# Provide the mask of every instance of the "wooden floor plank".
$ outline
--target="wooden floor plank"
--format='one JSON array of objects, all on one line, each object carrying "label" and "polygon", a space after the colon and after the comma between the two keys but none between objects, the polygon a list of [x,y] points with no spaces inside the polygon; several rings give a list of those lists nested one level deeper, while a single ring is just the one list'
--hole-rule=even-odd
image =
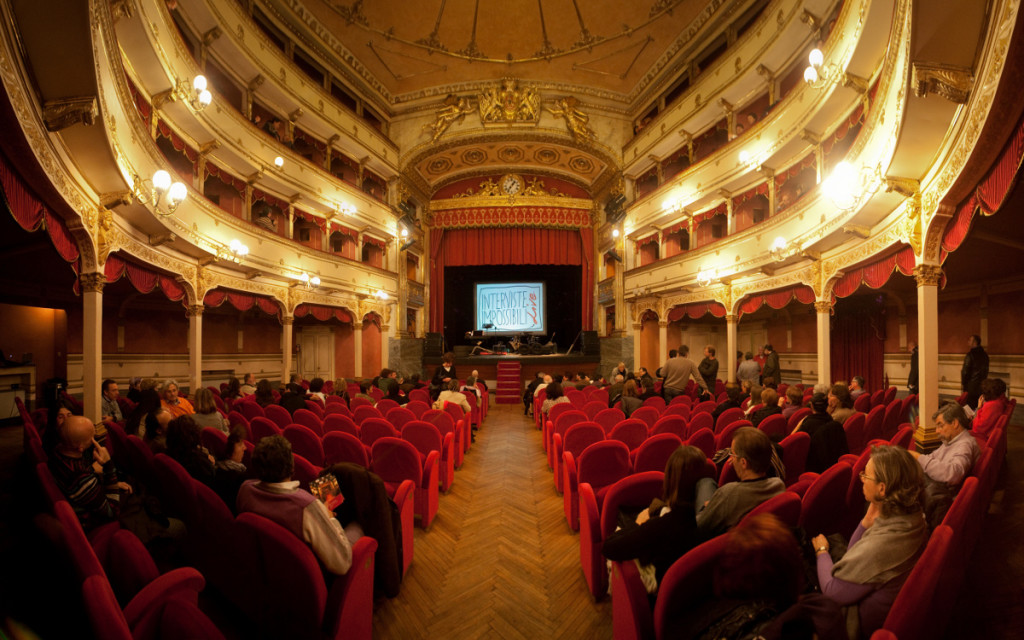
[{"label": "wooden floor plank", "polygon": [[439,511],[429,531],[415,530],[415,558],[398,597],[378,602],[374,614],[374,636],[379,639],[424,638],[536,640],[551,638],[612,638],[610,601],[594,603],[588,593],[579,564],[578,535],[569,531],[542,447],[541,434],[518,406],[493,406],[449,493],[440,497]]}]

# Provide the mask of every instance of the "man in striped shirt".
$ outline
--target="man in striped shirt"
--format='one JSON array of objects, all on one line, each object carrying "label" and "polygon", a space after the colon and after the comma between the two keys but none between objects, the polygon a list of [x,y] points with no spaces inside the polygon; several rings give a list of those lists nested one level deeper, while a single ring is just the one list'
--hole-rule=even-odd
[{"label": "man in striped shirt", "polygon": [[117,518],[120,504],[120,492],[132,493],[130,485],[117,481],[117,474],[108,451],[95,440],[95,427],[86,417],[73,415],[66,418],[60,427],[58,444],[48,461],[48,465],[59,487],[82,522],[83,528],[88,529],[100,524]]}]

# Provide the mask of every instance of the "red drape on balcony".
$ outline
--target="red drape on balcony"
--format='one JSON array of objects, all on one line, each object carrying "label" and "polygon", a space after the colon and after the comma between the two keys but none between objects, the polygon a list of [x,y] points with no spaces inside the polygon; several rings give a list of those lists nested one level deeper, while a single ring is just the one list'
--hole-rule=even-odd
[{"label": "red drape on balcony", "polygon": [[798,285],[777,291],[754,295],[744,301],[740,306],[740,315],[756,312],[763,305],[767,305],[773,309],[780,309],[786,306],[794,299],[803,304],[813,304],[815,297],[813,290],[805,285]]},{"label": "red drape on balcony", "polygon": [[594,256],[591,229],[587,227],[576,229],[556,229],[525,227],[432,229],[430,236],[431,302],[430,317],[432,331],[443,326],[444,292],[444,267],[487,265],[530,265],[537,264],[582,266],[582,329],[592,329]]},{"label": "red drape on balcony", "polygon": [[297,306],[293,314],[295,318],[299,318],[311,315],[318,320],[325,321],[334,318],[343,323],[350,323],[353,319],[351,314],[344,309],[304,303]]},{"label": "red drape on balcony", "polygon": [[698,319],[709,313],[715,317],[720,318],[726,316],[726,309],[720,302],[702,302],[673,307],[668,313],[668,321],[673,322],[679,320],[686,316],[692,319]]},{"label": "red drape on balcony", "polygon": [[213,308],[219,307],[226,302],[240,311],[245,311],[255,306],[268,315],[280,316],[280,306],[275,300],[257,295],[217,289],[209,292],[205,296],[203,302],[205,306]]},{"label": "red drape on balcony", "polygon": [[133,287],[141,293],[149,293],[158,287],[170,301],[185,301],[186,293],[184,287],[172,276],[157,272],[148,267],[131,261],[118,254],[110,254],[104,266],[104,270],[107,281],[112,284],[125,275]]}]

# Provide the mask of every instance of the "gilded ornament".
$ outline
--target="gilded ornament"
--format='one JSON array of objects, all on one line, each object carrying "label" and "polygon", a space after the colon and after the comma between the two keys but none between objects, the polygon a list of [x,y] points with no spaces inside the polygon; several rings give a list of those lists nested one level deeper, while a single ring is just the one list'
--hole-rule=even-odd
[{"label": "gilded ornament", "polygon": [[473,107],[469,98],[449,94],[444,102],[444,106],[435,112],[435,123],[423,124],[423,130],[432,132],[431,143],[436,142],[439,137],[455,122],[464,120],[466,114],[473,111]]},{"label": "gilded ornament", "polygon": [[939,63],[913,62],[911,82],[917,97],[925,97],[930,93],[934,93],[952,102],[965,105],[974,83],[974,78],[970,69]]},{"label": "gilded ornament", "polygon": [[942,266],[930,264],[919,264],[914,269],[913,273],[918,287],[933,286],[938,286],[941,281],[943,273]]},{"label": "gilded ornament", "polygon": [[532,88],[519,89],[515,78],[507,77],[501,81],[501,86],[487,89],[478,95],[477,101],[481,121],[485,124],[537,123],[540,112],[540,98],[536,90]]},{"label": "gilded ornament", "polygon": [[96,96],[77,97],[49,100],[44,103],[43,110],[43,117],[47,131],[57,132],[79,123],[89,126],[95,123],[98,112]]},{"label": "gilded ornament", "polygon": [[596,136],[595,132],[589,127],[589,116],[578,108],[578,100],[571,95],[560,99],[553,108],[549,106],[548,111],[557,117],[562,117],[574,140],[578,142],[592,141]]}]

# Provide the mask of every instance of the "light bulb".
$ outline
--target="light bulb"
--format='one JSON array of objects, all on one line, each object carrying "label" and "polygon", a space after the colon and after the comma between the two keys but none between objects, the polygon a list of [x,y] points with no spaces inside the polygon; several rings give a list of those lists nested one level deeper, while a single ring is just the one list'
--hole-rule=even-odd
[{"label": "light bulb", "polygon": [[741,164],[747,164],[750,159],[750,153],[746,150],[741,150],[739,153],[739,160]]},{"label": "light bulb", "polygon": [[780,251],[785,250],[787,243],[784,237],[776,237],[774,241],[772,246],[773,250]]},{"label": "light bulb", "polygon": [[171,206],[175,206],[184,200],[187,196],[187,188],[182,182],[176,182],[172,184],[168,193],[168,201]]},{"label": "light bulb", "polygon": [[310,275],[304,272],[300,275],[299,279],[307,283],[310,281]]},{"label": "light bulb", "polygon": [[319,286],[321,281],[319,277],[317,276],[313,276],[313,277],[309,279],[310,284],[315,287]]},{"label": "light bulb", "polygon": [[212,93],[208,90],[204,90],[199,93],[198,100],[199,104],[203,107],[208,106],[212,101]]},{"label": "light bulb", "polygon": [[201,94],[203,92],[207,90],[208,83],[206,78],[202,75],[197,75],[194,79],[193,86],[197,94]]},{"label": "light bulb", "polygon": [[238,239],[234,239],[230,242],[229,247],[231,251],[237,253],[243,245]]},{"label": "light bulb", "polygon": [[153,187],[157,192],[162,193],[171,187],[171,176],[166,170],[159,170],[154,173],[152,181]]},{"label": "light bulb", "polygon": [[812,84],[818,81],[818,75],[817,71],[814,67],[810,66],[805,69],[803,77],[806,83]]},{"label": "light bulb", "polygon": [[821,50],[816,48],[810,52],[809,57],[809,62],[811,66],[816,68],[821,66],[823,63],[823,54]]},{"label": "light bulb", "polygon": [[283,166],[284,162],[283,157],[279,156],[278,156],[274,158],[274,163],[276,167],[280,168]]},{"label": "light bulb", "polygon": [[403,228],[402,230],[401,228],[401,237],[405,238],[408,237],[409,233],[407,229]]},{"label": "light bulb", "polygon": [[614,229],[613,228],[612,233],[613,238],[618,238],[620,234],[619,230],[618,229]]}]

